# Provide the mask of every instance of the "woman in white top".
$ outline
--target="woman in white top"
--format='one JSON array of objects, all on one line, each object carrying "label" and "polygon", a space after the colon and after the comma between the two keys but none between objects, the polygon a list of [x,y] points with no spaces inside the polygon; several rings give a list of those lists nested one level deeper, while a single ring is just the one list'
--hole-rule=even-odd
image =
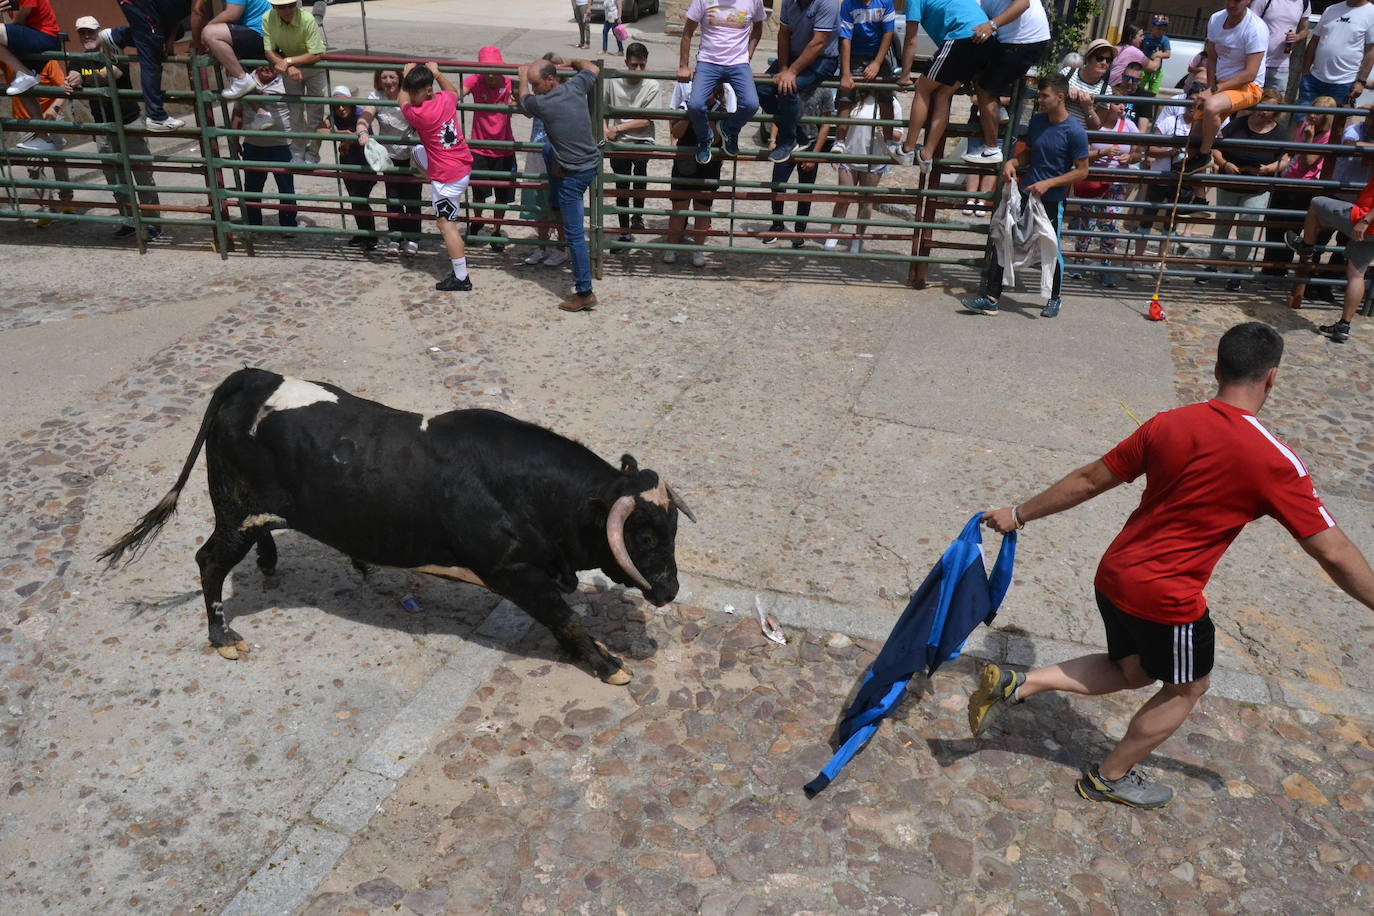
[{"label": "woman in white top", "polygon": [[[384,175],[388,213],[408,215],[387,215],[388,232],[420,234],[421,182],[411,174],[412,145],[392,142],[383,144],[396,169]],[[399,105],[370,105],[362,108],[357,127],[360,146],[366,146],[374,132],[389,139],[415,140],[415,131],[402,117]],[[397,101],[402,76],[395,70],[383,70],[374,73],[374,90],[367,95],[370,101]],[[416,254],[420,248],[414,238],[403,241],[393,238],[389,244],[389,253]]]}]

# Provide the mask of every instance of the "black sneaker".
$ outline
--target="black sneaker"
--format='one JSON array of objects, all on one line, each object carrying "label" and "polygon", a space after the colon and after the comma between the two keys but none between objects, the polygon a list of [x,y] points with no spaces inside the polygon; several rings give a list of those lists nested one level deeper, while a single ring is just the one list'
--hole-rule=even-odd
[{"label": "black sneaker", "polygon": [[795,238],[791,240],[791,247],[794,249],[800,249],[805,248],[806,240],[799,238]]},{"label": "black sneaker", "polygon": [[1284,233],[1284,240],[1287,246],[1302,257],[1307,257],[1311,256],[1316,247],[1309,244],[1304,241],[1301,234],[1291,230]]},{"label": "black sneaker", "polygon": [[471,291],[473,288],[470,278],[459,279],[452,274],[450,274],[442,280],[436,283],[435,289],[441,291],[460,291],[464,292]]},{"label": "black sneaker", "polygon": [[1338,320],[1332,324],[1319,326],[1318,331],[1327,336],[1334,342],[1344,342],[1348,339],[1350,331],[1350,322],[1343,320]]},{"label": "black sneaker", "polygon": [[1228,280],[1225,286],[1225,290],[1228,292],[1237,292],[1241,291],[1243,285],[1241,280],[1236,278]]},{"label": "black sneaker", "polygon": [[645,224],[642,216],[636,215],[631,217],[630,224],[630,228],[633,230],[641,230],[645,229]]},{"label": "black sneaker", "polygon": [[1148,781],[1133,768],[1118,780],[1107,780],[1101,776],[1096,763],[1086,770],[1074,786],[1082,798],[1095,801],[1108,801],[1142,809],[1150,809],[1162,807],[1170,802],[1173,796],[1173,790],[1158,783]]},{"label": "black sneaker", "polygon": [[[1193,281],[1195,285],[1207,285],[1209,278],[1195,277]],[[1209,273],[1218,273],[1216,266],[1209,266],[1204,268],[1205,271]]]},{"label": "black sneaker", "polygon": [[1207,170],[1213,163],[1213,158],[1210,152],[1204,153],[1196,149],[1189,149],[1183,164],[1184,175],[1194,175]]},{"label": "black sneaker", "polygon": [[769,245],[773,243],[778,239],[775,233],[785,231],[785,225],[780,222],[773,222],[765,232],[759,236],[760,244]]},{"label": "black sneaker", "polygon": [[135,234],[136,230],[133,224],[129,223],[125,223],[118,226],[113,233],[113,238],[126,238]]}]

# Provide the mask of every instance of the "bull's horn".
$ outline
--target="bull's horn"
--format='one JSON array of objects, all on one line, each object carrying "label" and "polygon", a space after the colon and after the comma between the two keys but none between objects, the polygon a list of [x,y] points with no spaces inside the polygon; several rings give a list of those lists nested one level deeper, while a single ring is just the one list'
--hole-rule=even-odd
[{"label": "bull's horn", "polygon": [[674,504],[695,524],[697,520],[694,514],[682,498],[676,493],[672,487],[665,482],[666,489],[671,502]]},{"label": "bull's horn", "polygon": [[635,496],[625,495],[617,499],[609,512],[606,525],[606,532],[609,546],[619,566],[641,589],[646,596],[651,592],[651,587],[637,569],[629,555],[624,541],[624,527],[626,520],[635,507]]}]

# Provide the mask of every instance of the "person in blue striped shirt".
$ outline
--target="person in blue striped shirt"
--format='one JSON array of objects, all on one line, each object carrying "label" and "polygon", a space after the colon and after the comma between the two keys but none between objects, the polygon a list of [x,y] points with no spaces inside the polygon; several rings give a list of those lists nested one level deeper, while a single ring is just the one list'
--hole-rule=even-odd
[{"label": "person in blue striped shirt", "polygon": [[[842,0],[838,20],[840,68],[840,89],[836,96],[837,115],[842,119],[848,118],[856,100],[856,80],[863,82],[892,82],[894,75],[887,58],[895,30],[896,12],[893,0]],[[879,106],[879,118],[891,119],[893,115],[893,96],[890,88],[871,91]],[[831,152],[844,154],[848,126],[842,123],[837,125],[836,136]],[[891,125],[883,128],[888,144],[893,147]]]}]

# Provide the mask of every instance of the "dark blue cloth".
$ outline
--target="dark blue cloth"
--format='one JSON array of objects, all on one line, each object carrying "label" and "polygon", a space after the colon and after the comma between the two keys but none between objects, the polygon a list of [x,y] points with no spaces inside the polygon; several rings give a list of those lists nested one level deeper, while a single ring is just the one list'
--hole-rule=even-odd
[{"label": "dark blue cloth", "polygon": [[[1027,142],[1031,150],[1028,170],[1022,182],[1023,187],[1036,182],[1061,176],[1071,171],[1075,161],[1089,156],[1088,138],[1082,126],[1071,116],[1056,124],[1051,122],[1044,113],[1033,114],[1028,127]],[[1045,202],[1064,201],[1070,189],[1069,185],[1060,185],[1041,195]]]},{"label": "dark blue cloth", "polygon": [[856,697],[837,730],[841,746],[815,779],[803,788],[809,797],[823,790],[877,730],[880,720],[897,705],[915,673],[923,667],[929,677],[941,663],[957,658],[966,640],[979,623],[991,624],[1011,582],[1016,542],[1015,532],[1005,537],[990,575],[986,571],[981,553],[980,513],[973,516],[913,596],[863,680]]}]

